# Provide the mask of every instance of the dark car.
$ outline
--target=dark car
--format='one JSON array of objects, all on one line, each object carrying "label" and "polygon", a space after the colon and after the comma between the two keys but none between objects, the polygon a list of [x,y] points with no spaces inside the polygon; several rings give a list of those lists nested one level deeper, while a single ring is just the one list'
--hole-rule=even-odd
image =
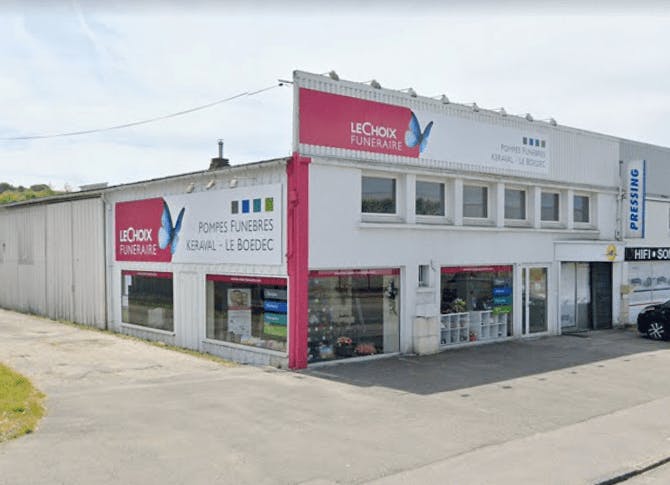
[{"label": "dark car", "polygon": [[637,323],[638,331],[643,335],[649,338],[657,340],[670,340],[670,300],[661,304],[648,306],[643,309],[638,316]]}]

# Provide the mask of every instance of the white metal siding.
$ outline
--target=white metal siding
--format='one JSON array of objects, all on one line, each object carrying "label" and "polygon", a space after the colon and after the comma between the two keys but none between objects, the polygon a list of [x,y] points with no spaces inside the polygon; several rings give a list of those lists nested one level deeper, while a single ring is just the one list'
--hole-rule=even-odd
[{"label": "white metal siding", "polygon": [[26,207],[12,211],[4,211],[0,213],[0,276],[2,283],[0,287],[0,305],[21,311],[39,314],[43,314],[46,306],[43,288],[45,266],[44,247],[44,212],[42,207]]},{"label": "white metal siding", "polygon": [[103,205],[101,199],[90,199],[72,204],[73,241],[72,239],[73,257],[74,313],[73,320],[101,327],[105,326],[105,278]]},{"label": "white metal siding", "polygon": [[621,150],[621,160],[628,162],[634,160],[647,160],[647,194],[651,195],[670,196],[670,155],[670,149],[626,140],[622,140],[620,148]]},{"label": "white metal siding", "polygon": [[37,204],[1,210],[0,216],[0,305],[8,308],[101,327],[105,326],[104,240],[102,206],[100,199],[83,199],[69,202],[50,204]]},{"label": "white metal siding", "polygon": [[46,298],[44,293],[45,263],[45,208],[33,206],[22,209],[18,215],[18,226],[23,237],[19,239],[19,258],[17,269],[19,296],[19,309],[26,312],[38,314],[44,314],[46,307]]},{"label": "white metal siding", "polygon": [[6,308],[16,308],[18,291],[17,258],[17,237],[14,222],[14,212],[4,211],[0,213],[0,305]]},{"label": "white metal siding", "polygon": [[73,309],[74,305],[73,298],[73,274],[72,215],[71,202],[66,202],[47,206],[47,272],[46,276],[47,314],[51,319],[58,319],[71,320],[74,314]]}]

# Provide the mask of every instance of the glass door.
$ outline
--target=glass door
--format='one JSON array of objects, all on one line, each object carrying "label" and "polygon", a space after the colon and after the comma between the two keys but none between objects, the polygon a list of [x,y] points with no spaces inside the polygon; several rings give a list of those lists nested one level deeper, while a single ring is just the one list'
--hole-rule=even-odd
[{"label": "glass door", "polygon": [[522,267],[521,271],[522,289],[522,335],[527,335],[545,332],[548,330],[547,307],[547,275],[548,271],[546,267]]}]

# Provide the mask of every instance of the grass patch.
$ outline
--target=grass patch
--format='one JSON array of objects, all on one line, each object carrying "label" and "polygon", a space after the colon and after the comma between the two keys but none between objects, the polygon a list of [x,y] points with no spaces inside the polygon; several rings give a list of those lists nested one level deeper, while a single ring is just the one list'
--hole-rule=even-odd
[{"label": "grass patch", "polygon": [[41,392],[34,388],[30,381],[25,377],[15,372],[5,365],[0,364],[0,442],[31,433],[35,430],[38,422],[43,416],[45,411],[42,403],[44,396]]}]

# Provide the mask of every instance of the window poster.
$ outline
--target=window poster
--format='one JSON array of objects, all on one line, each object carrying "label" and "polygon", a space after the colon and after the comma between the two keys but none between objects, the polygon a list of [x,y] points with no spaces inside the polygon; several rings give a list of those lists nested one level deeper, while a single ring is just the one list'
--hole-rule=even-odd
[{"label": "window poster", "polygon": [[227,293],[228,313],[228,330],[236,335],[247,336],[251,335],[252,316],[251,305],[251,288],[230,288]]}]

